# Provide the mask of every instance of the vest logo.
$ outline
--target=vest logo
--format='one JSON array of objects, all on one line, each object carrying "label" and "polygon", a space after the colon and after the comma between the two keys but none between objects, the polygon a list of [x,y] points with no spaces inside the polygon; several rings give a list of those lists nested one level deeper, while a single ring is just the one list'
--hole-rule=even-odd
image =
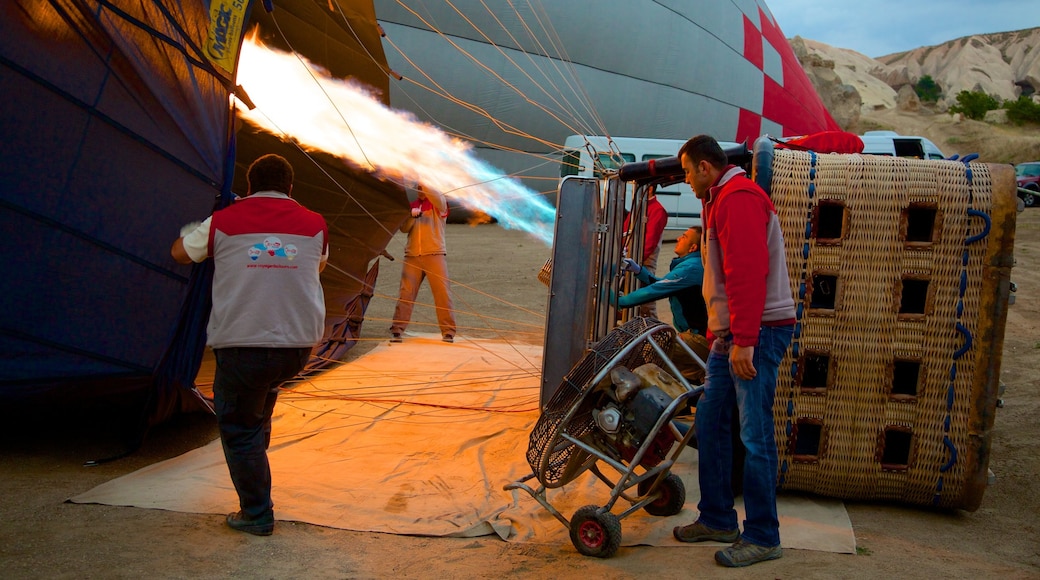
[{"label": "vest logo", "polygon": [[257,261],[261,255],[265,254],[271,257],[282,258],[292,261],[298,254],[298,248],[293,244],[287,244],[283,245],[282,241],[277,236],[268,236],[263,241],[248,248],[248,253],[250,260]]}]

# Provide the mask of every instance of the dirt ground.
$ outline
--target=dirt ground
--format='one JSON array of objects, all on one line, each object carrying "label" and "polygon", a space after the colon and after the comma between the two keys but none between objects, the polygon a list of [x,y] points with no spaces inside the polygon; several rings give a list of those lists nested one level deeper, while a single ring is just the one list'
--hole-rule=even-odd
[{"label": "dirt ground", "polygon": [[[1040,375],[1040,209],[1019,213],[1013,275],[1018,291],[1008,316],[1001,379],[1008,385],[996,417],[990,466],[996,477],[976,512],[945,512],[888,503],[847,502],[858,545],[857,555],[787,549],[782,559],[743,570],[720,569],[712,560],[713,547],[678,545],[674,547],[624,547],[608,561],[583,557],[570,545],[511,544],[492,537],[469,539],[415,537],[347,531],[281,521],[273,537],[255,537],[228,530],[222,517],[133,508],[65,503],[67,499],[114,478],[204,445],[216,437],[215,421],[205,414],[182,415],[151,430],[140,449],[127,457],[87,468],[85,462],[114,455],[124,448],[125,425],[105,408],[91,408],[89,412],[8,414],[0,427],[0,578],[600,578],[881,578],[1040,578]],[[459,298],[460,335],[493,336],[487,325],[497,325],[510,335],[540,340],[540,334],[514,321],[537,322],[544,314],[548,291],[535,277],[550,249],[528,236],[489,225],[476,227],[449,225],[450,268]],[[357,354],[385,337],[395,294],[399,263],[386,263]],[[495,312],[506,322],[494,322],[471,314]],[[672,255],[673,235],[662,255]]]}]

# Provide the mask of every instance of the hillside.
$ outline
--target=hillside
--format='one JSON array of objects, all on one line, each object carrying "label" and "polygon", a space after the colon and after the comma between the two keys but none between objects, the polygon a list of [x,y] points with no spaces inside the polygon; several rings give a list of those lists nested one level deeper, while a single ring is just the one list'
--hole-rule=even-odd
[{"label": "hillside", "polygon": [[[1015,163],[1040,159],[1040,132],[1036,126],[1016,126],[1006,123],[999,113],[991,114],[985,123],[946,113],[960,91],[981,91],[1006,101],[1025,94],[1040,102],[1040,27],[1025,30],[960,38],[941,44],[873,59],[854,51],[796,37],[788,40],[828,109],[843,129],[858,133],[878,129],[893,130],[906,135],[922,135],[934,141],[947,155],[977,153],[985,161]],[[943,91],[943,97],[935,104],[921,104],[911,86],[924,75],[930,75]]]},{"label": "hillside", "polygon": [[1002,100],[1015,99],[1021,94],[1038,94],[1040,88],[1040,27],[1018,31],[962,37],[936,46],[921,47],[910,51],[883,56],[877,59],[888,69],[878,69],[872,73],[898,88],[899,84],[912,83],[924,75],[929,75],[944,89],[944,104],[952,104],[956,94],[962,90],[979,91],[998,97]]}]

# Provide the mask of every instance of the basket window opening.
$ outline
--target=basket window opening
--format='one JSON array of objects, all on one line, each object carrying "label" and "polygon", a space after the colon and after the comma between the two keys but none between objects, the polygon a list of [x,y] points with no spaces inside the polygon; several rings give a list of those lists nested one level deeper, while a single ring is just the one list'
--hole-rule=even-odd
[{"label": "basket window opening", "polygon": [[895,397],[909,397],[916,398],[918,395],[918,390],[921,362],[916,360],[896,359],[893,366],[891,395]]},{"label": "basket window opening", "polygon": [[926,314],[926,309],[929,284],[929,280],[925,279],[903,278],[900,300],[899,310],[899,314]]},{"label": "basket window opening", "polygon": [[803,390],[809,390],[815,392],[825,391],[829,383],[830,355],[826,353],[810,352],[804,355],[801,362],[800,386]]},{"label": "basket window opening", "polygon": [[797,423],[797,427],[794,434],[793,449],[793,454],[796,460],[802,462],[818,461],[822,442],[823,426],[821,421],[814,419],[800,419]]},{"label": "basket window opening", "polygon": [[845,232],[845,207],[842,201],[820,201],[816,209],[814,236],[819,243],[838,243],[843,239]]},{"label": "basket window opening", "polygon": [[930,244],[936,241],[937,228],[936,227],[938,211],[935,204],[913,204],[904,210],[906,227],[905,236],[905,242],[912,244]]},{"label": "basket window opening", "polygon": [[812,288],[810,298],[810,309],[823,310],[834,310],[836,305],[838,275],[817,273],[812,275]]},{"label": "basket window opening", "polygon": [[908,466],[912,441],[912,432],[904,428],[892,427],[887,427],[884,432],[884,447],[881,456],[882,469],[898,471],[906,470]]}]

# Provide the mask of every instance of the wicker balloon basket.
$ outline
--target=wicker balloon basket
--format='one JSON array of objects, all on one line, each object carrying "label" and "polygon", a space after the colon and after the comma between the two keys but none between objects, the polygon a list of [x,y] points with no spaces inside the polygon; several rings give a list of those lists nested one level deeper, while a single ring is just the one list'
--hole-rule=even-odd
[{"label": "wicker balloon basket", "polygon": [[787,262],[798,309],[795,340],[781,366],[774,411],[780,458],[779,487],[846,499],[887,500],[972,511],[978,508],[989,479],[988,467],[1009,292],[1016,210],[1013,172],[1009,166],[860,155],[843,155],[777,150],[772,165],[771,195],[781,220],[787,247]]}]

